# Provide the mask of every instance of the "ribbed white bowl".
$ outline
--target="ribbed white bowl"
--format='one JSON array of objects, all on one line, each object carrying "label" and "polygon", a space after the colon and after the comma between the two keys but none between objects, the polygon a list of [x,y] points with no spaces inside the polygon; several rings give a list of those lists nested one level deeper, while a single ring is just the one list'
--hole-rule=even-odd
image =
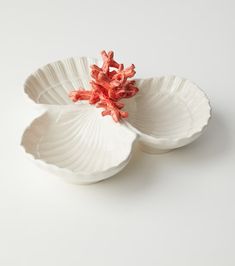
[{"label": "ribbed white bowl", "polygon": [[82,102],[75,104],[69,99],[68,94],[72,90],[80,88],[90,89],[90,65],[99,62],[95,59],[83,57],[81,58],[70,58],[49,64],[39,69],[28,78],[25,83],[25,93],[36,103],[47,107],[48,111],[35,120],[25,131],[22,138],[22,145],[26,152],[41,165],[73,182],[82,183],[93,183],[109,177],[120,171],[128,162],[132,153],[133,144],[137,138],[144,151],[151,152],[162,152],[188,144],[201,135],[207,124],[210,117],[210,108],[208,100],[204,93],[194,84],[187,80],[175,76],[140,80],[136,83],[140,91],[135,97],[126,100],[126,109],[129,113],[129,118],[120,123],[115,123],[110,116],[101,117],[101,110]]},{"label": "ribbed white bowl", "polygon": [[110,116],[104,117],[100,116],[100,110],[88,104],[82,104],[66,107],[56,108],[52,108],[41,116],[34,120],[24,133],[22,139],[22,145],[27,153],[31,154],[34,159],[41,161],[43,166],[65,177],[74,182],[86,184],[99,181],[117,173],[127,164],[130,158],[133,144],[136,138],[136,134],[121,124],[114,123]]},{"label": "ribbed white bowl", "polygon": [[205,95],[203,91],[198,88],[195,84],[186,79],[174,76],[167,76],[169,77],[153,78],[142,80],[137,80],[136,84],[140,90],[136,97],[126,100],[126,110],[128,110],[129,114],[127,126],[139,135],[139,141],[144,151],[152,153],[160,153],[183,146],[191,142],[201,135],[206,126],[211,115],[211,110],[208,99]]},{"label": "ribbed white bowl", "polygon": [[69,92],[76,89],[81,88],[89,89],[90,85],[89,83],[91,79],[90,74],[90,65],[99,63],[97,59],[85,57],[74,57],[54,62],[40,68],[35,72],[28,77],[25,83],[24,88],[26,94],[36,103],[50,105],[62,105],[73,104],[73,103],[68,96]]}]

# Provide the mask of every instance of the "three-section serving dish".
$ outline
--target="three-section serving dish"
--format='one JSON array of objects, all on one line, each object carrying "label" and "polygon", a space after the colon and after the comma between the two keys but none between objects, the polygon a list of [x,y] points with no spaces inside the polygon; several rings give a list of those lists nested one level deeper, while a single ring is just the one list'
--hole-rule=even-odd
[{"label": "three-section serving dish", "polygon": [[91,88],[90,65],[95,64],[101,66],[101,62],[95,59],[84,57],[79,58],[75,57],[62,60],[44,66],[29,76],[25,83],[25,93],[37,104],[45,106],[47,110],[39,117],[34,120],[24,132],[21,143],[27,154],[41,165],[71,181],[83,184],[94,183],[112,176],[122,170],[127,164],[133,152],[133,143],[139,143],[142,151],[152,153],[162,153],[189,144],[201,135],[208,124],[211,113],[211,109],[208,99],[203,91],[198,86],[186,79],[175,76],[167,76],[144,79],[135,79],[135,85],[140,90],[135,96],[124,100],[125,106],[123,110],[128,112],[128,117],[115,123],[110,115],[100,116],[101,110],[87,102],[81,101],[74,103],[68,96],[71,91],[81,88]]}]

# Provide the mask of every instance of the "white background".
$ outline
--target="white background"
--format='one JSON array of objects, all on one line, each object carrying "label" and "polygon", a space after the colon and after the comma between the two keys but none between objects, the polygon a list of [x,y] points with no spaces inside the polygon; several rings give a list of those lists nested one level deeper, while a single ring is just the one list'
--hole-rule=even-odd
[{"label": "white background", "polygon": [[[136,266],[199,266],[235,266],[235,260],[235,137],[235,1],[222,0],[168,1],[88,1],[44,1],[1,1],[0,6],[0,138],[0,265],[5,266],[92,266],[117,266],[121,265]],[[55,60],[72,56],[89,56],[96,57],[102,49],[113,49],[116,53],[117,59],[127,64],[134,63],[137,67],[137,77],[145,77],[173,74],[185,77],[197,83],[209,96],[213,110],[213,116],[207,131],[199,140],[188,146],[163,155],[149,155],[137,152],[125,170],[109,180],[91,186],[78,186],[65,183],[60,179],[38,168],[27,159],[19,146],[21,135],[24,129],[39,113],[23,93],[23,83],[27,76],[41,66]]]}]

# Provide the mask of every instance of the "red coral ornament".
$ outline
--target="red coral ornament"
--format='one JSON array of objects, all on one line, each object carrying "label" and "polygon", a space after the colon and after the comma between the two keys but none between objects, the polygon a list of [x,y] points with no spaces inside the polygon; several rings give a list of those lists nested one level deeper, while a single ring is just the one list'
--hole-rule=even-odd
[{"label": "red coral ornament", "polygon": [[124,107],[124,103],[120,102],[120,99],[129,98],[135,95],[139,90],[138,88],[134,86],[136,80],[127,80],[135,75],[135,67],[133,64],[129,67],[125,69],[123,65],[118,63],[113,59],[114,55],[113,51],[108,52],[102,51],[101,54],[103,60],[103,64],[101,68],[96,65],[91,65],[91,74],[92,80],[90,83],[93,89],[89,90],[85,90],[81,88],[78,90],[70,92],[69,97],[75,102],[82,100],[87,100],[91,104],[95,104],[97,108],[103,108],[102,115],[111,115],[115,122],[119,122],[123,118],[128,117],[128,112],[120,110]]}]

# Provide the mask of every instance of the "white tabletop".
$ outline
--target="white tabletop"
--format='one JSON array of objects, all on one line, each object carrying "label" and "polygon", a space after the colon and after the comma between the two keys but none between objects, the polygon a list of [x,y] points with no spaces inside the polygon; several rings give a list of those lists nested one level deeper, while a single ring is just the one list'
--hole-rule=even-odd
[{"label": "white tabletop", "polygon": [[[0,1],[0,69],[1,75],[0,118],[1,124],[0,137],[0,266],[93,266],[118,266],[122,265],[135,266],[208,266],[235,266],[235,216],[234,212],[235,192],[235,18],[235,2],[231,0],[159,1],[84,1],[23,1]],[[27,76],[41,66],[52,61],[76,55],[98,56],[101,49],[114,49],[117,59],[127,64],[135,63],[138,77],[147,77],[174,74],[187,78],[197,83],[209,96],[213,110],[213,117],[205,134],[191,145],[162,155],[150,155],[137,151],[130,163],[122,172],[106,181],[91,186],[80,186],[69,184],[32,164],[25,156],[19,145],[23,130],[39,113],[23,93],[23,83]]]}]

